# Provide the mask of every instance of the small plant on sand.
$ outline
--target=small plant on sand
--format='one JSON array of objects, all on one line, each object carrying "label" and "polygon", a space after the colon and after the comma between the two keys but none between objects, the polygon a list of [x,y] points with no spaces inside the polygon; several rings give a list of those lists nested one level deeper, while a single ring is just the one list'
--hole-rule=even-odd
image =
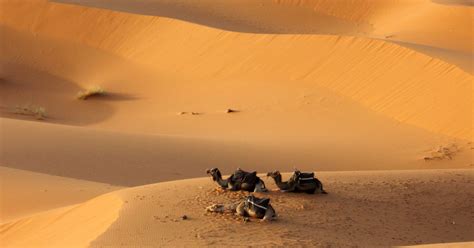
[{"label": "small plant on sand", "polygon": [[17,105],[15,108],[14,113],[17,114],[32,116],[39,120],[42,120],[46,118],[46,111],[44,107],[35,106],[31,105]]},{"label": "small plant on sand", "polygon": [[95,86],[97,87],[93,87],[89,89],[88,89],[78,92],[77,97],[77,99],[81,100],[85,100],[90,97],[95,96],[105,95],[105,90],[99,86]]},{"label": "small plant on sand", "polygon": [[460,150],[456,144],[451,144],[444,146],[440,146],[436,149],[432,151],[431,152],[429,156],[424,157],[425,162],[426,161],[437,160],[442,160],[447,159],[451,160],[455,157],[456,153],[460,151]]}]

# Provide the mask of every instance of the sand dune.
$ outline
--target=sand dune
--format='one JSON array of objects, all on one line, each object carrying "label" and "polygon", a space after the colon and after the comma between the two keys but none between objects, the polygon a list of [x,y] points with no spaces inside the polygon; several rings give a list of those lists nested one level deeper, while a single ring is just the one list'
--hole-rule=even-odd
[{"label": "sand dune", "polygon": [[[472,170],[428,171],[419,172],[398,171],[394,172],[349,172],[319,173],[319,178],[325,182],[329,195],[286,194],[276,192],[260,193],[264,196],[270,196],[275,209],[279,215],[279,219],[272,223],[260,223],[256,220],[245,224],[240,218],[227,215],[205,214],[204,207],[217,202],[232,202],[244,197],[244,193],[223,193],[208,179],[194,179],[141,186],[110,193],[80,205],[67,212],[55,211],[1,226],[1,236],[7,246],[16,244],[35,245],[49,235],[56,237],[51,245],[81,245],[102,233],[90,246],[94,247],[115,246],[216,246],[238,242],[237,247],[248,236],[259,237],[251,240],[251,245],[274,246],[391,246],[471,241],[473,228],[470,219],[464,217],[471,213],[470,207],[474,198]],[[61,225],[75,222],[83,223],[84,228],[72,228],[66,233],[60,229]],[[62,218],[45,229],[42,225],[62,214]],[[266,181],[268,187],[275,188],[272,182]],[[88,238],[83,240],[74,239],[80,235]],[[180,220],[182,215],[188,215],[188,220]],[[36,235],[25,236],[25,230]],[[308,227],[313,234],[308,236]]]},{"label": "sand dune", "polygon": [[[328,34],[346,34],[385,37],[389,36],[395,40],[472,52],[472,35],[469,23],[472,19],[473,9],[460,6],[464,4],[461,0],[453,4],[453,1],[408,0],[399,1],[395,0],[379,1],[362,0],[354,1],[309,0],[239,1],[235,0],[229,1],[206,0],[197,2],[193,1],[144,0],[131,2],[124,0],[57,0],[56,2],[77,4],[153,16],[163,16],[232,31],[256,33],[267,33]],[[447,21],[440,23],[432,21],[437,18],[442,18]],[[449,32],[449,36],[443,35]]]},{"label": "sand dune", "polygon": [[434,248],[443,247],[458,248],[462,248],[471,247],[474,245],[473,242],[457,242],[453,243],[447,243],[431,244],[423,245],[405,246],[398,246],[401,247],[410,247],[427,248]]},{"label": "sand dune", "polygon": [[[110,104],[121,110],[98,126],[122,130],[127,129],[143,132],[185,134],[183,130],[190,130],[189,125],[181,130],[169,130],[177,121],[174,113],[192,108],[199,112],[217,111],[231,106],[268,112],[284,108],[289,105],[285,101],[296,102],[300,96],[311,96],[321,87],[344,97],[348,97],[371,110],[398,121],[423,128],[433,132],[464,139],[472,140],[472,76],[452,65],[403,47],[378,40],[339,36],[313,35],[279,35],[234,33],[165,18],[135,15],[104,10],[35,1],[31,3],[13,1],[3,5],[9,10],[2,18],[3,28],[15,29],[18,35],[9,35],[12,31],[3,31],[7,36],[4,46],[3,65],[23,65],[28,70],[40,70],[72,82],[81,87],[96,84],[104,85],[113,92],[140,98],[130,101],[116,101]],[[97,64],[89,65],[90,57],[76,54],[90,54],[89,48],[82,50],[78,43],[112,55],[101,56],[103,62],[114,56],[124,58],[123,62]],[[32,8],[45,9],[36,13],[35,20],[50,20],[44,23],[25,18],[19,20],[15,17]],[[6,66],[3,78],[14,88],[18,81],[27,81],[16,73],[13,77]],[[129,118],[139,123],[146,120],[147,126],[130,126]],[[68,119],[64,115],[53,109],[51,113],[61,119]],[[25,51],[15,45],[31,43]],[[55,101],[49,105],[62,105],[66,101]],[[206,130],[216,129],[208,124]],[[31,37],[22,41],[24,34]],[[10,100],[3,105],[14,105]],[[69,20],[64,16],[77,16]],[[262,125],[269,125],[263,118]],[[235,122],[237,128],[243,124]],[[65,45],[57,46],[57,41]],[[158,113],[151,117],[150,112]],[[283,122],[287,115],[279,120]],[[97,63],[102,60],[93,59]],[[68,111],[69,116],[75,114]]]},{"label": "sand dune", "polygon": [[[473,9],[464,6],[469,5],[469,1],[440,1],[418,0],[394,1],[396,0],[376,1],[359,0],[355,1],[302,0],[254,1],[223,1],[209,0],[196,2],[187,1],[146,0],[132,2],[125,0],[61,0],[56,2],[70,3],[134,13],[155,16],[163,16],[232,31],[256,33],[299,34],[325,34],[358,36],[382,39],[400,44],[443,60],[453,63],[467,71],[473,73],[472,59],[465,56],[472,56],[472,21]],[[443,50],[448,50],[457,56],[447,56]],[[443,23],[435,22],[442,17]]]},{"label": "sand dune", "polygon": [[3,223],[43,211],[75,204],[80,203],[102,194],[119,189],[120,187],[88,181],[80,180],[76,180],[69,178],[54,176],[9,168],[4,167],[0,167],[0,222]]},{"label": "sand dune", "polygon": [[[223,138],[217,139],[177,136],[164,136],[116,132],[6,119],[0,119],[2,124],[2,141],[9,146],[3,146],[0,160],[8,167],[66,177],[123,186],[134,186],[158,182],[202,176],[206,168],[219,167],[228,174],[238,167],[263,172],[278,169],[282,171],[291,171],[295,167],[304,170],[349,170],[353,169],[368,170],[456,168],[472,168],[472,145],[465,143],[448,143],[451,139],[442,140],[437,137],[430,137],[429,133],[422,133],[417,129],[403,129],[396,125],[389,125],[377,119],[368,119],[373,123],[379,122],[379,126],[369,126],[373,129],[381,128],[386,135],[379,137],[370,137],[370,128],[362,133],[352,134],[352,138],[348,139],[350,133],[334,134],[330,136],[319,134],[315,140],[299,137],[291,139],[283,136],[273,140],[267,139],[240,140]],[[422,159],[437,151],[440,145],[449,149],[452,157],[439,157],[429,162]],[[357,142],[365,146],[356,146]]]},{"label": "sand dune", "polygon": [[[343,1],[321,0],[201,0],[55,0],[0,0],[0,187],[0,247],[204,246],[236,245],[252,236],[257,246],[418,246],[473,246],[473,187],[473,45],[472,18],[474,11],[471,1],[455,0],[349,0]],[[291,171],[296,167],[306,171],[316,171],[330,193],[326,196],[284,194],[274,191],[268,194],[281,218],[270,224],[256,222],[244,223],[237,217],[206,214],[203,209],[211,203],[239,200],[245,193],[223,193],[207,178],[200,178],[208,167],[219,167],[226,175],[238,167],[263,173],[270,170]],[[77,93],[95,86],[105,88],[105,94],[82,100],[77,100]],[[42,121],[25,109],[42,109]],[[190,219],[180,220],[185,213]]]},{"label": "sand dune", "polygon": [[99,236],[118,218],[121,207],[123,203],[121,199],[112,194],[109,194],[93,199],[81,204],[62,208],[0,225],[0,238],[2,247],[85,247]]}]

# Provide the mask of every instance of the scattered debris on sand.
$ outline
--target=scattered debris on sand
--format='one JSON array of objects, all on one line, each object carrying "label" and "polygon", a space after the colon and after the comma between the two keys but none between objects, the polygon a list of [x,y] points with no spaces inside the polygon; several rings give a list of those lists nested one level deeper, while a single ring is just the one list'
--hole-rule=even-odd
[{"label": "scattered debris on sand", "polygon": [[424,159],[426,161],[439,160],[443,160],[447,159],[452,160],[456,154],[460,151],[459,147],[455,144],[449,144],[451,145],[443,146],[439,146],[438,148],[431,152],[429,156],[425,156]]},{"label": "scattered debris on sand", "polygon": [[30,116],[34,116],[36,119],[40,120],[44,120],[46,117],[46,111],[44,107],[35,106],[31,105],[17,105],[15,108],[14,113],[17,114]]},{"label": "scattered debris on sand", "polygon": [[203,113],[197,112],[189,112],[181,111],[183,112],[178,112],[178,115],[185,115],[189,114],[194,115],[200,115]]},{"label": "scattered debris on sand", "polygon": [[241,111],[238,110],[229,108],[224,112],[229,113],[236,113]]}]

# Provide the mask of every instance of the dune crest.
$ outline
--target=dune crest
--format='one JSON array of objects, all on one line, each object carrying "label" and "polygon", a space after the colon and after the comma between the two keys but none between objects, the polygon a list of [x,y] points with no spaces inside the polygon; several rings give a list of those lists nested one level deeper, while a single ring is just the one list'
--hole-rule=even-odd
[{"label": "dune crest", "polygon": [[[388,0],[380,1],[362,0],[342,1],[320,0],[271,0],[245,1],[235,0],[221,1],[217,0],[187,1],[152,0],[131,2],[126,0],[56,0],[55,2],[75,4],[152,16],[163,16],[192,22],[221,29],[240,32],[260,33],[295,34],[336,34],[366,36],[449,49],[463,51],[472,53],[472,25],[469,25],[474,9],[465,6],[473,5],[460,1],[444,0],[440,1],[422,0]],[[443,17],[443,22],[435,22]]]}]

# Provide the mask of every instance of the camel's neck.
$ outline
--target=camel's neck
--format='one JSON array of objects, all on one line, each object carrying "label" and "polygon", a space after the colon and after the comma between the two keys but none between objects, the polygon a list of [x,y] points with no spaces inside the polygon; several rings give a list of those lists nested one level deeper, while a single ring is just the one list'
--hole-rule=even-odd
[{"label": "camel's neck", "polygon": [[228,180],[221,179],[223,178],[219,175],[217,178],[216,182],[222,187],[225,188],[229,187],[228,186]]},{"label": "camel's neck", "polygon": [[274,177],[275,182],[279,189],[284,190],[286,190],[290,188],[289,183],[287,182],[282,182],[282,176],[280,175],[276,175],[278,176]]}]

